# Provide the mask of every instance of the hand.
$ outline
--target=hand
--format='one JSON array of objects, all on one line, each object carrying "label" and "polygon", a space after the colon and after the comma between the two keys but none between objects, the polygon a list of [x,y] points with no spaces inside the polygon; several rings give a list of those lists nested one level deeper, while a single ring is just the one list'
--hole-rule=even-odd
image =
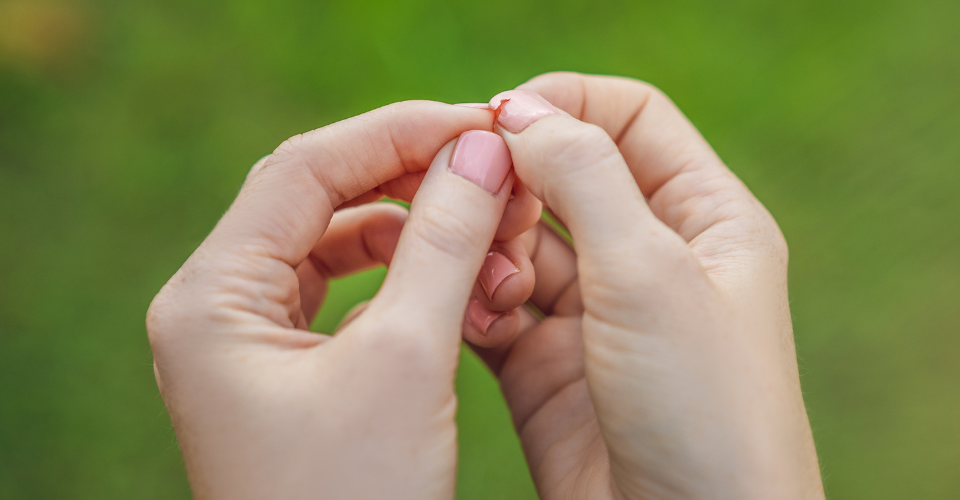
[{"label": "hand", "polygon": [[[465,306],[495,233],[509,238],[526,230],[539,216],[539,203],[513,186],[509,154],[501,138],[490,132],[462,132],[491,128],[492,113],[436,103],[418,102],[392,105],[289,140],[253,169],[234,204],[199,248],[155,298],[146,317],[158,384],[171,416],[195,496],[202,499],[285,498],[453,498],[456,450],[454,376],[457,365]],[[390,268],[382,289],[363,311],[331,338],[306,331],[325,294],[327,279],[389,262]],[[406,198],[419,188],[408,217],[402,208],[385,203],[345,209],[334,214],[335,207],[360,203],[388,194]],[[513,296],[500,301],[512,308],[527,298],[513,286]]]},{"label": "hand", "polygon": [[646,84],[626,79],[561,73],[544,75],[494,98],[489,104],[499,112],[496,128],[510,148],[518,178],[569,228],[576,251],[542,224],[521,237],[525,254],[531,256],[537,279],[531,300],[547,317],[541,321],[523,313],[515,341],[475,349],[497,374],[515,423],[537,488],[542,498],[737,498],[824,498],[817,459],[801,394],[787,299],[787,248],[775,221],[665,96]]}]

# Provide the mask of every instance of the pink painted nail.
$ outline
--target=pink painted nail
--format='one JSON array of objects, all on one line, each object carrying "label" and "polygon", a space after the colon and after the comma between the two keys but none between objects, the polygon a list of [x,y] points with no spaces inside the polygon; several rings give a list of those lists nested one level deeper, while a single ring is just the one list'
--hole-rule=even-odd
[{"label": "pink painted nail", "polygon": [[479,276],[479,282],[489,298],[492,300],[495,292],[499,285],[508,277],[520,272],[516,265],[500,252],[489,252],[484,261]]},{"label": "pink painted nail", "polygon": [[469,180],[492,194],[498,192],[506,177],[512,165],[512,159],[508,149],[502,138],[493,132],[473,130],[461,134],[454,150],[449,168],[454,173]]},{"label": "pink painted nail", "polygon": [[491,109],[488,103],[458,103],[453,105],[457,106],[473,108],[489,110]]},{"label": "pink painted nail", "polygon": [[497,120],[501,127],[513,133],[518,133],[536,121],[544,117],[562,112],[536,93],[524,90],[509,90],[496,95],[488,104],[497,112]]},{"label": "pink painted nail", "polygon": [[467,320],[485,336],[491,324],[502,315],[502,313],[491,311],[484,306],[478,299],[472,298],[467,308]]}]

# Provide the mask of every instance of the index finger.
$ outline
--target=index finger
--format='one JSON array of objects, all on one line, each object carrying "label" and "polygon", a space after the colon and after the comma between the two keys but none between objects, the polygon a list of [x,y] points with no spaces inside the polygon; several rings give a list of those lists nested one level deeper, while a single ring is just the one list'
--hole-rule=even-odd
[{"label": "index finger", "polygon": [[[729,208],[736,208],[735,214],[766,215],[765,211],[741,182],[724,164],[700,133],[667,96],[653,86],[634,79],[562,72],[540,75],[518,87],[535,92],[575,118],[600,126],[616,143],[642,193],[650,200],[650,206],[659,218],[689,241],[717,222],[720,213],[729,218]],[[709,214],[711,206],[724,205],[726,210]]]},{"label": "index finger", "polygon": [[560,72],[541,75],[523,84],[518,88],[536,92],[555,105],[577,119],[600,126],[617,144],[625,160],[634,172],[638,184],[645,196],[650,197],[668,181],[685,169],[705,166],[726,170],[710,146],[676,106],[661,92],[650,84],[628,78]]},{"label": "index finger", "polygon": [[550,73],[536,77],[519,87],[525,90],[534,91],[574,117],[602,128],[613,139],[653,213],[685,240],[712,276],[738,283],[735,277],[743,275],[762,276],[767,266],[754,265],[759,262],[771,263],[785,279],[786,243],[774,219],[739,179],[730,171],[695,127],[667,96],[651,85],[633,79],[572,73]]},{"label": "index finger", "polygon": [[240,249],[276,259],[293,266],[303,260],[323,234],[337,206],[406,173],[425,170],[443,145],[469,129],[491,129],[492,117],[489,112],[428,101],[409,101],[389,105],[369,112],[289,139],[274,151],[245,184],[238,197],[204,244],[223,251],[236,251]]}]

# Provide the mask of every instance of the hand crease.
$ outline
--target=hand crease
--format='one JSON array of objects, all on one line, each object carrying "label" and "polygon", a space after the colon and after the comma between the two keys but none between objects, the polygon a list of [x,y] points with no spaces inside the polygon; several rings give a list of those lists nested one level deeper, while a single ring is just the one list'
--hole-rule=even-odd
[{"label": "hand crease", "polygon": [[632,128],[650,100],[652,94],[648,92],[646,96],[633,113],[621,131],[617,135],[614,142],[619,148],[621,143]]},{"label": "hand crease", "polygon": [[569,387],[578,382],[585,380],[585,376],[581,373],[578,377],[563,384],[553,391],[538,405],[535,408],[525,419],[518,423],[517,428],[518,435],[522,435],[530,421],[554,398]]}]

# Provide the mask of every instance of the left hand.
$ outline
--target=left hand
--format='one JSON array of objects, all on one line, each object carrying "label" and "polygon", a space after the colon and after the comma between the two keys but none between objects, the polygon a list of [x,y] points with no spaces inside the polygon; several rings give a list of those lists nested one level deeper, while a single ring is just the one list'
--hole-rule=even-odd
[{"label": "left hand", "polygon": [[[194,494],[198,499],[290,498],[453,498],[456,467],[455,380],[465,308],[495,233],[506,238],[523,232],[539,215],[539,204],[520,194],[508,203],[514,183],[503,139],[489,132],[474,132],[466,162],[473,161],[473,173],[498,170],[485,181],[471,180],[470,172],[451,164],[455,138],[472,129],[491,130],[492,115],[488,112],[436,103],[398,103],[289,140],[253,170],[237,199],[210,235],[155,298],[146,317],[158,384],[174,425]],[[331,338],[305,331],[325,295],[327,279],[385,263],[391,264],[384,286],[366,309]],[[420,185],[407,222],[404,209],[384,203],[334,212],[337,206],[406,191],[408,195]],[[506,310],[520,304],[526,296],[499,302]],[[509,203],[519,206],[516,218],[502,217]],[[433,161],[425,177],[418,173]]]}]

